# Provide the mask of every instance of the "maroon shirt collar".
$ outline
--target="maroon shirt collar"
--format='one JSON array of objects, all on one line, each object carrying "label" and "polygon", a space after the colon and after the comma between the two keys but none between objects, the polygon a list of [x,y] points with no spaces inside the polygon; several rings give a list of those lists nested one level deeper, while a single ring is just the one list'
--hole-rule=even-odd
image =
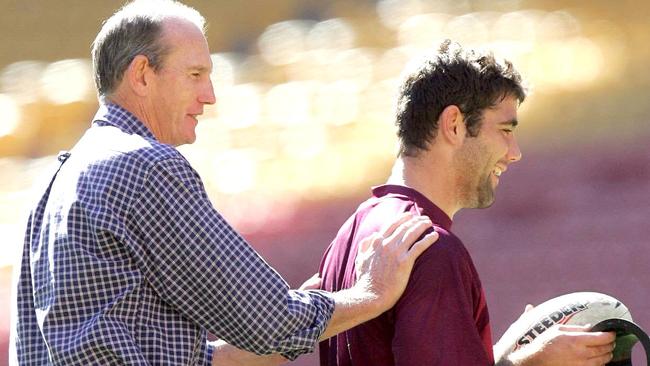
[{"label": "maroon shirt collar", "polygon": [[379,198],[385,196],[389,196],[404,197],[413,200],[418,207],[421,214],[423,214],[427,216],[436,224],[447,231],[451,230],[452,221],[443,211],[421,193],[409,187],[398,185],[387,184],[374,187],[372,189],[373,196]]}]

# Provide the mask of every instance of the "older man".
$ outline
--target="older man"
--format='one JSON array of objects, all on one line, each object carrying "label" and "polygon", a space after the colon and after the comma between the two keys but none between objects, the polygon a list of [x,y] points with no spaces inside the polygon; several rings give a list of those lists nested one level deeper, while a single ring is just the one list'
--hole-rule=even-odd
[{"label": "older man", "polygon": [[432,234],[410,246],[431,224],[427,218],[406,215],[378,235],[370,236],[360,257],[359,286],[334,294],[317,291],[290,291],[285,282],[226,222],[211,205],[200,178],[174,146],[195,142],[197,119],[206,104],[214,104],[215,98],[209,76],[212,67],[201,15],[193,9],[172,1],[137,1],[126,6],[106,21],[93,44],[92,55],[100,107],[91,127],[69,153],[59,155],[59,169],[45,183],[29,217],[17,280],[11,346],[12,362],[23,365],[68,364],[132,364],[205,365],[220,356],[207,341],[208,331],[240,348],[260,354],[280,353],[290,359],[312,350],[317,340],[334,334],[380,314],[394,304],[404,288],[415,258],[437,238]]}]

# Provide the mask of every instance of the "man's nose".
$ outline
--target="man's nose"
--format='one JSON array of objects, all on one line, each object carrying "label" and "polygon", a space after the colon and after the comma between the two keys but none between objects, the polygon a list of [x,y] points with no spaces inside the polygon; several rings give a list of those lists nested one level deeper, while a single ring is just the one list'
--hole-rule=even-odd
[{"label": "man's nose", "polygon": [[212,82],[209,78],[206,84],[203,88],[200,95],[199,96],[199,101],[204,104],[209,104],[211,105],[216,103],[216,99]]},{"label": "man's nose", "polygon": [[518,144],[515,138],[513,137],[509,145],[508,156],[507,154],[508,161],[512,163],[521,160],[522,156],[522,154]]}]

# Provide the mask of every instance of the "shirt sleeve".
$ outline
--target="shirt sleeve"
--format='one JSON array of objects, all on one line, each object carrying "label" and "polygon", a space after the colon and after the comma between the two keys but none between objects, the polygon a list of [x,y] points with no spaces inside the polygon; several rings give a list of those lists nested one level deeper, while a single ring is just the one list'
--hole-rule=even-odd
[{"label": "shirt sleeve", "polygon": [[473,272],[459,251],[460,241],[441,232],[441,238],[418,259],[405,292],[392,311],[395,331],[392,346],[396,366],[417,365],[487,365],[490,363],[474,320],[474,305]]},{"label": "shirt sleeve", "polygon": [[184,315],[220,338],[235,346],[258,354],[281,353],[289,359],[295,359],[298,355],[312,351],[332,315],[334,303],[328,293],[317,291],[291,291],[282,277],[261,258],[251,247],[223,218],[211,204],[198,175],[183,158],[159,161],[148,173],[141,193],[131,210],[129,221],[137,242],[133,247],[146,278],[159,295]]}]

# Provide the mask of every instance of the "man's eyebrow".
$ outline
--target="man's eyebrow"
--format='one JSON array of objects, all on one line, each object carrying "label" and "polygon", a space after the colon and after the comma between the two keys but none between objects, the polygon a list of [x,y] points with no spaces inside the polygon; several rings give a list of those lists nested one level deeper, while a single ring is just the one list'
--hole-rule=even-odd
[{"label": "man's eyebrow", "polygon": [[193,65],[188,68],[188,69],[192,71],[205,72],[209,72],[211,68],[203,65]]},{"label": "man's eyebrow", "polygon": [[502,125],[504,125],[514,127],[516,127],[518,124],[519,123],[517,119],[511,119],[513,120],[504,121],[497,124]]}]

